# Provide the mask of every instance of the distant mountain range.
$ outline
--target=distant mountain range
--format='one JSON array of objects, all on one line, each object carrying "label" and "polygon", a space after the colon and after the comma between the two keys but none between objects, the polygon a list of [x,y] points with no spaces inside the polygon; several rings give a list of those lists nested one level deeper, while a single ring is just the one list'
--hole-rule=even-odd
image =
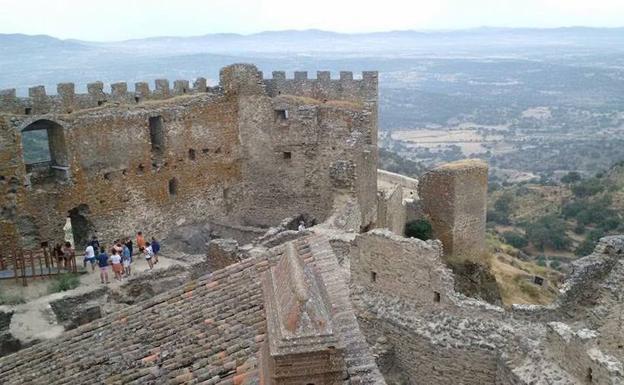
[{"label": "distant mountain range", "polygon": [[[488,62],[504,60],[543,62],[567,66],[597,66],[603,68],[624,68],[624,28],[595,28],[577,27],[549,29],[505,28],[485,27],[467,30],[439,31],[394,31],[350,34],[316,30],[302,30],[268,31],[249,35],[231,34],[209,34],[200,36],[180,37],[165,36],[110,42],[95,42],[72,39],[64,40],[44,35],[0,34],[0,88],[17,88],[19,95],[25,95],[29,86],[44,84],[50,93],[54,93],[58,82],[75,82],[80,93],[89,81],[100,80],[108,84],[118,81],[151,81],[158,78],[190,79],[205,75],[214,85],[218,80],[219,67],[235,62],[252,62],[268,74],[273,70],[307,70],[313,72],[317,70],[351,70],[355,72],[373,69],[379,70],[384,80],[384,87],[408,84],[422,78],[424,72],[447,71],[433,64],[432,60],[446,60],[445,65],[453,66],[454,61],[461,60],[463,66],[442,78],[431,77],[423,86],[436,85],[450,86],[456,78],[466,80],[465,72],[470,72],[474,78],[470,80],[477,84],[490,77],[492,72]],[[562,71],[553,69],[553,76],[558,76]],[[498,79],[503,85],[509,79]]]},{"label": "distant mountain range", "polygon": [[538,47],[542,46],[603,47],[624,47],[624,28],[600,28],[578,27],[544,29],[483,27],[466,30],[434,31],[396,31],[348,34],[317,30],[300,30],[269,31],[246,35],[229,33],[184,37],[163,36],[114,42],[92,42],[72,39],[62,40],[44,35],[0,34],[0,53],[7,55],[33,54],[33,50],[53,53],[66,52],[102,50],[145,55],[163,55],[201,53],[235,54],[294,53],[376,53],[401,50],[407,52],[438,52],[450,46],[460,45],[467,49],[486,49],[490,47]]}]

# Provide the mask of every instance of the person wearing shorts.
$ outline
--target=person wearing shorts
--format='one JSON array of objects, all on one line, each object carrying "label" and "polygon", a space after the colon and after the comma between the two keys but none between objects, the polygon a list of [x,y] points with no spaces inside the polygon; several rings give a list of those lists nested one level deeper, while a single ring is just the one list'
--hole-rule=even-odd
[{"label": "person wearing shorts", "polygon": [[83,260],[85,270],[87,266],[87,262],[91,264],[92,272],[96,271],[95,270],[95,266],[96,260],[94,247],[92,245],[88,245],[86,249],[85,248],[84,262]]},{"label": "person wearing shorts", "polygon": [[106,283],[107,284],[109,283],[108,272],[108,267],[109,259],[108,255],[107,255],[104,247],[100,247],[100,254],[96,257],[100,271],[100,275],[101,281],[102,284]]},{"label": "person wearing shorts", "polygon": [[112,269],[114,273],[115,277],[115,279],[121,281],[122,279],[122,275],[123,269],[121,261],[121,257],[117,250],[118,249],[114,249],[112,254],[110,258],[112,266]]},{"label": "person wearing shorts", "polygon": [[153,264],[152,259],[153,255],[153,251],[150,245],[150,243],[146,243],[146,247],[144,248],[143,249],[144,256],[150,268],[150,270],[153,269]]}]

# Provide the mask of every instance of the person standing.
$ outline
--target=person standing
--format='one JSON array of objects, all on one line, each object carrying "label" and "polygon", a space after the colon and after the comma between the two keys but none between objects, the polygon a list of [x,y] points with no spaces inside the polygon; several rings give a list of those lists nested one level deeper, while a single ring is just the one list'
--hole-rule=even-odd
[{"label": "person standing", "polygon": [[128,277],[131,275],[131,265],[132,259],[130,250],[127,246],[126,244],[122,244],[123,249],[122,252],[122,262],[125,276]]},{"label": "person standing", "polygon": [[143,248],[143,250],[144,256],[150,268],[150,270],[153,269],[153,264],[152,259],[153,255],[153,251],[149,243],[147,243],[145,248]]},{"label": "person standing", "polygon": [[154,257],[154,264],[157,264],[158,262],[158,256],[160,249],[160,245],[158,241],[157,241],[155,237],[152,237],[152,242],[151,240],[150,246],[152,249]]},{"label": "person standing", "polygon": [[100,272],[101,283],[104,284],[104,283],[109,284],[108,271],[109,258],[106,252],[104,247],[102,247],[101,246],[99,255],[97,256],[97,260]]},{"label": "person standing", "polygon": [[130,262],[132,262],[133,248],[133,243],[130,237],[127,237],[125,241],[125,245],[129,250],[130,258]]},{"label": "person standing", "polygon": [[137,233],[136,239],[137,247],[138,247],[140,252],[143,252],[143,250],[146,246],[146,241],[141,231],[140,231],[138,232]]},{"label": "person standing", "polygon": [[93,235],[91,241],[89,242],[89,246],[90,245],[93,247],[94,253],[98,253],[98,252],[100,248],[100,243],[97,236],[95,235]]},{"label": "person standing", "polygon": [[63,262],[64,258],[63,257],[63,248],[62,244],[57,242],[54,247],[53,253],[57,261],[57,268],[60,272]]},{"label": "person standing", "polygon": [[117,250],[118,249],[113,249],[113,252],[110,258],[113,272],[114,272],[115,279],[121,281],[122,279],[122,272],[123,270],[121,260],[122,259]]},{"label": "person standing", "polygon": [[70,270],[69,269],[71,265],[72,258],[75,257],[75,251],[72,246],[70,242],[65,242],[65,243],[62,249],[64,262],[64,266],[66,270]]},{"label": "person standing", "polygon": [[94,248],[90,243],[85,250],[84,260],[83,262],[85,270],[87,266],[87,262],[91,263],[92,272],[96,271],[95,270],[95,261],[96,263],[95,252]]}]

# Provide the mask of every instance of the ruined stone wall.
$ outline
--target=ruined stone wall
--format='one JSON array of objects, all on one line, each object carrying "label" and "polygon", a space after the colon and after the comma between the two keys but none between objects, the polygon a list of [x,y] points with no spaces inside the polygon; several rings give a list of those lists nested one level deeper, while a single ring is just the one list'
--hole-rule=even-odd
[{"label": "ruined stone wall", "polygon": [[383,335],[393,347],[393,353],[394,363],[400,367],[410,380],[409,384],[416,385],[426,384],[437,385],[452,385],[456,384],[475,385],[494,384],[497,377],[498,355],[496,351],[483,347],[478,346],[455,348],[450,344],[436,345],[425,336],[417,334],[407,328],[384,319],[367,319],[359,318],[360,326],[370,343]]},{"label": "ruined stone wall", "polygon": [[484,252],[487,198],[487,182],[488,168],[485,162],[477,160],[464,160],[443,165],[426,173],[420,180],[419,193],[425,212],[431,221],[435,238],[440,239],[444,246],[445,254],[463,256],[479,256]]},{"label": "ruined stone wall", "polygon": [[402,186],[394,185],[390,188],[386,189],[379,188],[377,208],[377,217],[376,228],[386,228],[398,235],[403,235],[404,233],[406,221],[406,207],[403,201],[403,190]]},{"label": "ruined stone wall", "polygon": [[[336,194],[349,194],[368,210],[361,215],[369,222],[376,220],[375,181],[377,121],[376,75],[368,74],[364,80],[341,81],[344,91],[334,87],[325,95],[339,100],[311,99],[309,94],[296,88],[289,89],[302,95],[283,95],[251,65],[231,65],[221,72],[221,87],[209,89],[200,78],[191,89],[187,82],[177,81],[172,91],[165,80],[156,81],[156,90],[150,92],[145,83],[138,83],[135,92],[128,92],[125,84],[114,84],[110,93],[104,93],[102,83],[89,84],[87,95],[77,95],[70,84],[59,84],[58,95],[48,96],[42,87],[32,88],[29,98],[16,98],[13,90],[1,92],[0,108],[0,247],[13,247],[25,239],[28,247],[35,247],[39,241],[63,239],[62,228],[69,211],[77,213],[88,222],[89,232],[96,231],[105,242],[143,230],[149,235],[164,237],[169,230],[179,225],[209,220],[236,225],[266,226],[278,223],[281,219],[307,213],[321,221],[329,214]],[[23,164],[21,130],[41,127],[51,123],[65,147],[40,176]],[[149,127],[161,124],[161,138],[156,137]]]},{"label": "ruined stone wall", "polygon": [[598,335],[596,332],[586,329],[575,332],[566,324],[556,322],[548,324],[547,348],[549,354],[557,359],[567,372],[580,382],[610,385],[620,384],[624,382],[624,366],[614,358],[602,352],[596,343]]},{"label": "ruined stone wall", "polygon": [[396,235],[385,229],[377,229],[356,237],[351,250],[350,260],[351,280],[353,284],[370,291],[376,292],[393,297],[400,297],[417,306],[428,308],[440,308],[452,304],[448,294],[453,293],[453,283],[451,272],[445,267],[441,261],[442,250],[438,242],[434,241],[425,242],[414,238],[404,238]]},{"label": "ruined stone wall", "polygon": [[[0,174],[8,178],[15,178],[20,182],[17,194],[17,211],[4,219],[14,224],[27,223],[37,230],[41,241],[62,239],[62,228],[69,210],[82,205],[89,208],[82,211],[100,236],[109,241],[141,229],[156,235],[186,218],[205,216],[225,216],[224,190],[240,182],[240,153],[236,127],[236,105],[223,97],[206,94],[195,98],[181,98],[141,104],[128,108],[106,106],[80,111],[70,114],[46,114],[44,118],[62,125],[68,158],[68,180],[51,179],[39,182],[29,181],[21,161],[21,131],[30,124],[39,120],[42,116],[3,116],[5,126],[9,121],[10,147],[17,150],[11,162],[2,164]],[[164,134],[164,150],[156,160],[150,142],[149,119],[157,116],[162,117]]]}]

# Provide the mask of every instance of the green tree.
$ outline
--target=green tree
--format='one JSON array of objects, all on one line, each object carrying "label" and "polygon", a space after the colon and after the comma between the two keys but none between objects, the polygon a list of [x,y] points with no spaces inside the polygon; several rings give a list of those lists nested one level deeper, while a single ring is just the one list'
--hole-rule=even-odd
[{"label": "green tree", "polygon": [[405,236],[417,238],[423,240],[427,240],[432,238],[433,232],[431,224],[428,220],[424,219],[419,219],[407,222],[405,229]]},{"label": "green tree", "polygon": [[565,222],[561,219],[554,215],[547,215],[536,220],[526,225],[526,229],[527,238],[534,246],[540,250],[544,250],[545,247],[550,247],[557,250],[565,250],[570,244],[570,240],[566,234],[566,229]]}]

